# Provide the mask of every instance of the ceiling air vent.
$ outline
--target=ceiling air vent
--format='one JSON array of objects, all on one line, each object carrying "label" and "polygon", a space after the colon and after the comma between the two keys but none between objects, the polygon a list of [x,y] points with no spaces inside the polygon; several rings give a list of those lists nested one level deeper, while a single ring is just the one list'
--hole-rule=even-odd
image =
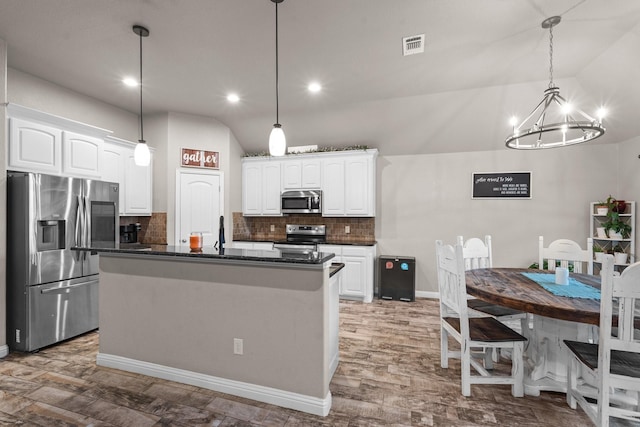
[{"label": "ceiling air vent", "polygon": [[403,38],[403,56],[405,56],[424,52],[424,45],[425,37],[424,33],[419,35],[411,36]]}]

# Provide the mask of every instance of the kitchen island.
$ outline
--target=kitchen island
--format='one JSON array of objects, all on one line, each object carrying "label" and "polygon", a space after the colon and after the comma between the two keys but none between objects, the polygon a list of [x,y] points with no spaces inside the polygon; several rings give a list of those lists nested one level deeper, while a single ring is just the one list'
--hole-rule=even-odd
[{"label": "kitchen island", "polygon": [[331,279],[333,254],[313,252],[303,254],[235,249],[217,250],[209,247],[195,253],[187,247],[152,246],[143,250],[116,248],[74,248],[100,253],[99,317],[100,341],[96,364],[189,384],[319,415],[326,416],[331,408],[330,380],[338,364],[337,332],[338,298],[337,284]]}]

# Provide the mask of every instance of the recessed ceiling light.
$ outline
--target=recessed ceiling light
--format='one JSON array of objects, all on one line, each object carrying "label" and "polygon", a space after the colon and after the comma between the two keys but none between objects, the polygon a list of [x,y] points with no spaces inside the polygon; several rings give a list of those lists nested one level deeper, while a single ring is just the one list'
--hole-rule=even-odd
[{"label": "recessed ceiling light", "polygon": [[138,81],[135,79],[131,77],[127,77],[122,80],[125,85],[131,87],[137,87],[138,85]]},{"label": "recessed ceiling light", "polygon": [[227,100],[232,103],[237,103],[239,100],[240,99],[238,95],[234,93],[232,93],[227,95]]},{"label": "recessed ceiling light", "polygon": [[308,86],[308,90],[313,93],[315,93],[320,92],[322,88],[320,84],[316,82],[311,82]]}]

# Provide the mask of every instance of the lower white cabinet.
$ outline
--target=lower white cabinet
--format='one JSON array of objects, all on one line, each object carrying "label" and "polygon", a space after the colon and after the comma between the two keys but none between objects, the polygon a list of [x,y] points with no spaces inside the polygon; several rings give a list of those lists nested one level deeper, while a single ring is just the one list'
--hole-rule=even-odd
[{"label": "lower white cabinet", "polygon": [[373,298],[374,272],[374,263],[376,252],[376,246],[338,245],[318,245],[318,252],[334,253],[335,257],[331,262],[336,262],[345,263],[345,268],[339,274],[341,274],[339,289],[340,297],[350,299],[357,299],[366,302],[371,302]]}]

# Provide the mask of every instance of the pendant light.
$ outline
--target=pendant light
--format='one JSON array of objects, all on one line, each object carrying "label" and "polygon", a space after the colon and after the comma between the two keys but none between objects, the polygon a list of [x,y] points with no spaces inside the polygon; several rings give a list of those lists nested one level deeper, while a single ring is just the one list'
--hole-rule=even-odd
[{"label": "pendant light", "polygon": [[544,20],[541,25],[545,29],[549,28],[549,37],[550,79],[548,87],[544,92],[544,97],[534,110],[518,126],[516,118],[512,118],[513,133],[506,140],[506,146],[515,149],[540,149],[562,147],[587,142],[605,134],[605,128],[601,126],[605,110],[599,109],[597,120],[571,105],[560,95],[560,89],[553,83],[553,27],[560,23],[561,16],[554,16]]},{"label": "pendant light", "polygon": [[140,44],[140,78],[139,82],[140,92],[140,138],[134,150],[134,160],[136,165],[143,166],[148,166],[150,162],[150,152],[147,144],[144,138],[142,100],[142,88],[142,37],[149,37],[149,29],[139,25],[133,25],[133,32],[139,36]]},{"label": "pendant light", "polygon": [[286,138],[281,125],[279,122],[279,97],[278,48],[278,3],[280,3],[284,0],[271,0],[275,5],[275,20],[276,38],[275,36],[276,44],[276,123],[274,124],[269,137],[269,151],[271,156],[282,156],[285,154],[286,144]]}]

